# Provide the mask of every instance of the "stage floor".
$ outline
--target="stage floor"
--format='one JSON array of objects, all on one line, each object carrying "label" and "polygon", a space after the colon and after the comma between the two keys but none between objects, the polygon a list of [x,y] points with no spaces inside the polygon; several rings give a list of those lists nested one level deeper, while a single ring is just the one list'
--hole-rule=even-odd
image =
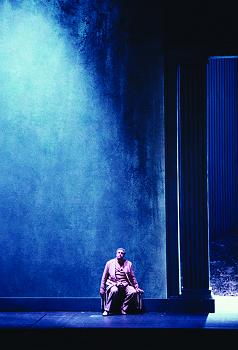
[{"label": "stage floor", "polygon": [[[3,349],[18,348],[35,350],[42,349],[81,349],[83,345],[88,348],[91,346],[96,349],[110,347],[111,342],[114,348],[120,348],[125,341],[131,346],[135,345],[136,348],[153,349],[156,342],[166,341],[167,345],[173,345],[176,341],[184,341],[187,337],[192,335],[193,345],[200,344],[203,346],[210,342],[216,342],[216,349],[224,340],[230,343],[238,339],[238,297],[221,297],[216,299],[216,309],[215,313],[205,314],[187,314],[169,313],[151,312],[135,315],[114,315],[103,317],[101,313],[95,312],[66,312],[62,311],[52,312],[0,312],[0,339],[4,339],[9,346]],[[189,349],[191,344],[185,340]]]}]

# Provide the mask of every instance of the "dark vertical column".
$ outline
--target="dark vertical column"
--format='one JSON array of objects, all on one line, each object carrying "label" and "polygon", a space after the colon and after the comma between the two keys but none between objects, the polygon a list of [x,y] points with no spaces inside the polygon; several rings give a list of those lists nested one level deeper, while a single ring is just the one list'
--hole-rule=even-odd
[{"label": "dark vertical column", "polygon": [[167,298],[178,296],[180,292],[180,279],[179,256],[178,227],[178,202],[177,197],[178,193],[177,182],[177,105],[177,72],[178,66],[177,61],[173,59],[174,55],[168,55],[165,60],[165,130],[165,180],[166,192],[165,190],[166,198],[166,239],[167,255],[166,253],[167,261]]},{"label": "dark vertical column", "polygon": [[206,118],[206,63],[186,63],[180,65],[179,74],[179,178],[179,203],[180,237],[181,259],[182,297],[187,298],[207,299],[211,298],[211,292],[209,286],[209,249],[208,226],[207,189],[207,151]]}]

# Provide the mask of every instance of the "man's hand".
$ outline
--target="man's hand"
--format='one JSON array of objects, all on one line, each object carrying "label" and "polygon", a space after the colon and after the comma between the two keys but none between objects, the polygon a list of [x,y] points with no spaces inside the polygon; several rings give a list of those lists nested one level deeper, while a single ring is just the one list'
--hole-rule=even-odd
[{"label": "man's hand", "polygon": [[105,293],[105,290],[101,289],[100,288],[100,293],[101,297],[103,297]]},{"label": "man's hand", "polygon": [[140,289],[142,288],[137,287],[136,290],[137,293],[144,293],[144,290]]}]

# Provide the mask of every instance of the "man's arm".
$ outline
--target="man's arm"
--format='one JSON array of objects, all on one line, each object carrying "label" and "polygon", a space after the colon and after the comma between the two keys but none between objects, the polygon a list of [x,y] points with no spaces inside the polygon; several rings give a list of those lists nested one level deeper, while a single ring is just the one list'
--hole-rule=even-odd
[{"label": "man's arm", "polygon": [[100,294],[104,294],[105,292],[106,286],[106,282],[108,278],[109,274],[109,269],[108,262],[107,262],[104,269],[101,280],[100,289]]},{"label": "man's arm", "polygon": [[140,290],[137,280],[135,276],[134,270],[132,265],[131,263],[130,273],[133,285],[137,292],[139,292],[143,293],[144,292],[141,288]]}]

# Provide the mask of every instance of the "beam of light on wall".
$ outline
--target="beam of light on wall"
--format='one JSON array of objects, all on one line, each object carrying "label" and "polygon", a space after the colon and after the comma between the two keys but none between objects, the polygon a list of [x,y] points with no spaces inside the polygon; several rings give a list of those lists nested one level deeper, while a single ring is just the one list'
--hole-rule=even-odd
[{"label": "beam of light on wall", "polygon": [[[99,121],[103,116],[98,100],[94,98],[97,93],[93,84],[93,79],[81,63],[79,56],[70,45],[66,32],[49,16],[44,15],[42,11],[35,6],[33,11],[23,5],[16,7],[5,1],[0,8],[0,192],[1,196],[0,207],[0,218],[1,234],[0,251],[4,250],[6,254],[1,254],[0,272],[7,278],[13,270],[15,279],[11,280],[12,286],[8,287],[9,283],[1,284],[1,294],[6,295],[24,294],[22,280],[28,280],[28,295],[69,295],[75,291],[79,293],[86,288],[88,282],[80,283],[75,280],[75,273],[84,275],[87,269],[83,262],[96,248],[97,220],[101,217],[98,212],[102,198],[107,190],[105,180],[110,178],[110,171],[102,144],[105,130]],[[66,272],[68,285],[63,278],[63,272],[59,276],[58,269],[63,264]],[[77,262],[78,256],[81,256],[81,266]],[[47,287],[41,290],[42,280]],[[76,283],[77,287],[71,287]]]},{"label": "beam of light on wall", "polygon": [[[24,164],[35,173],[36,179],[31,178],[33,183],[39,181],[35,201],[39,200],[42,184],[43,171],[46,175],[50,170],[56,175],[55,184],[51,184],[53,191],[42,190],[45,195],[41,201],[47,203],[47,193],[53,197],[58,190],[57,178],[61,178],[61,195],[70,198],[70,180],[65,184],[66,177],[71,173],[70,179],[72,187],[77,173],[75,193],[81,194],[81,189],[86,186],[88,174],[93,168],[93,161],[100,158],[98,151],[99,138],[94,127],[97,117],[95,110],[100,107],[94,105],[92,86],[90,84],[90,76],[80,62],[80,58],[70,46],[67,35],[53,19],[45,16],[36,6],[33,10],[23,6],[15,8],[6,1],[0,8],[0,83],[1,88],[0,99],[0,111],[2,127],[2,149],[6,150],[2,155],[2,160],[7,157],[13,160],[5,166],[6,172],[12,174],[12,183],[17,176],[19,183],[23,180],[24,174],[16,174]],[[16,192],[20,189],[15,182],[10,185],[17,187]],[[58,170],[52,169],[57,166]],[[91,196],[95,195],[91,191]],[[12,165],[11,169],[7,168]]]},{"label": "beam of light on wall", "polygon": [[[12,162],[3,167],[7,174],[13,174],[7,181],[12,188],[16,187],[16,193],[20,191],[20,184],[24,177],[23,170],[24,165],[29,168],[35,173],[36,179],[32,178],[32,183],[39,182],[35,200],[47,203],[61,201],[55,198],[61,184],[61,195],[73,202],[70,186],[75,186],[74,196],[81,197],[87,186],[88,190],[88,203],[100,197],[100,192],[96,190],[98,182],[93,185],[90,177],[98,166],[99,158],[103,164],[102,154],[99,154],[99,136],[95,127],[98,117],[98,106],[93,98],[96,94],[90,84],[90,76],[79,61],[79,57],[70,46],[66,34],[53,19],[45,17],[37,6],[33,10],[23,6],[16,8],[12,7],[8,1],[1,6],[0,13],[0,84],[1,88],[0,101],[0,111],[2,126],[2,139],[3,159],[8,157]],[[51,171],[55,178],[54,183],[48,185],[52,187],[51,192],[42,187],[42,177]],[[44,194],[44,199],[40,197],[41,189]],[[15,174],[22,168],[22,174]],[[67,175],[71,179],[66,183]],[[14,181],[17,176],[19,184]],[[46,199],[51,195],[51,200]]]},{"label": "beam of light on wall", "polygon": [[22,8],[15,11],[7,1],[1,8],[0,17],[0,84],[1,88],[0,101],[1,114],[15,125],[24,124],[34,128],[38,135],[36,135],[42,141],[47,140],[49,131],[52,137],[54,133],[59,137],[64,130],[62,122],[67,123],[67,118],[78,113],[83,114],[87,98],[85,93],[87,82],[84,69],[73,62],[72,53],[67,45],[62,30],[39,13],[32,13]]}]

